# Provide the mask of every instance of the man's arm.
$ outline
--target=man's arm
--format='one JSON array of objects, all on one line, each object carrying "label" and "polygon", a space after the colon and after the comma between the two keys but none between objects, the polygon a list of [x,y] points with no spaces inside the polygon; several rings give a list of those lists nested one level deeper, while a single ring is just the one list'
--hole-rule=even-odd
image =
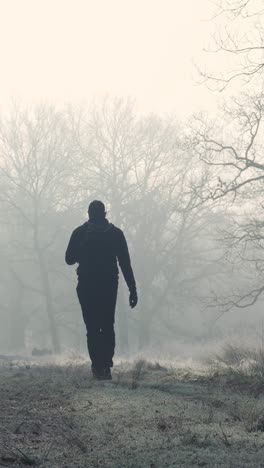
[{"label": "man's arm", "polygon": [[68,265],[72,265],[79,261],[79,247],[80,249],[78,231],[74,230],[71,236],[65,255],[65,260]]},{"label": "man's arm", "polygon": [[118,262],[127,285],[130,292],[130,299],[129,301],[132,308],[137,304],[137,297],[136,284],[131,264],[130,257],[126,240],[124,235],[121,230],[118,241],[118,247],[117,254]]}]

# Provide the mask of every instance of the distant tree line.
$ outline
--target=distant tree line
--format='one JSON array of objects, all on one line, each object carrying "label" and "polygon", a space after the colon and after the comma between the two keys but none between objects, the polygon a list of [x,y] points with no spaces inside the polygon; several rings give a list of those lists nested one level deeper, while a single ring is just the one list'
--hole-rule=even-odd
[{"label": "distant tree line", "polygon": [[197,334],[207,333],[208,318],[203,315],[204,306],[203,297],[208,296],[213,282],[220,287],[230,267],[222,263],[223,249],[217,239],[218,224],[226,222],[223,208],[203,202],[210,172],[197,158],[198,141],[191,138],[174,118],[161,118],[155,115],[141,116],[137,114],[131,101],[106,98],[100,106],[88,108],[69,107],[61,110],[45,105],[24,109],[14,106],[8,115],[2,116],[0,122],[0,153],[1,293],[2,348],[20,349],[36,346],[50,346],[56,353],[67,347],[78,348],[83,331],[81,316],[75,295],[75,272],[64,265],[64,254],[71,231],[79,224],[85,221],[88,202],[95,198],[101,198],[106,204],[110,220],[126,230],[139,290],[140,301],[137,313],[128,310],[126,289],[121,285],[117,318],[120,347],[121,351],[160,346],[164,337],[172,340],[193,335],[190,317],[194,320],[193,327],[199,324]]}]

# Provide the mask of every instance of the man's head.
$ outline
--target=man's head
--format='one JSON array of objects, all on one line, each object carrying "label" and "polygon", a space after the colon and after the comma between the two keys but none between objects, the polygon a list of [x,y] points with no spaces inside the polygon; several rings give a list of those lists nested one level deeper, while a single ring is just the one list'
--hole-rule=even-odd
[{"label": "man's head", "polygon": [[88,208],[88,212],[89,218],[91,221],[99,221],[104,220],[106,215],[105,206],[102,201],[95,200],[91,202]]}]

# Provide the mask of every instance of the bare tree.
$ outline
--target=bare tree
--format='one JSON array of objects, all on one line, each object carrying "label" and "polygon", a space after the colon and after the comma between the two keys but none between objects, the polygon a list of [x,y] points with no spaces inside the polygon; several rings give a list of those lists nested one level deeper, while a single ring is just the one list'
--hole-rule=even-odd
[{"label": "bare tree", "polygon": [[226,260],[236,268],[240,275],[239,283],[233,292],[222,294],[218,292],[214,298],[214,304],[220,311],[220,315],[233,307],[244,308],[254,304],[261,296],[264,290],[263,283],[263,250],[264,228],[263,207],[264,161],[262,153],[264,100],[262,94],[254,97],[245,96],[240,102],[234,102],[231,108],[225,108],[221,123],[218,128],[215,122],[211,125],[207,121],[196,120],[198,125],[193,142],[195,150],[201,160],[206,166],[210,174],[209,181],[205,186],[200,200],[213,203],[218,202],[219,206],[229,214],[229,227],[222,227],[222,240],[226,247]]},{"label": "bare tree", "polygon": [[212,20],[215,30],[213,34],[213,42],[206,52],[218,54],[219,64],[221,69],[217,71],[199,70],[204,82],[210,87],[215,90],[222,91],[226,88],[228,84],[235,80],[241,80],[246,83],[262,75],[264,66],[264,8],[258,0],[219,0],[215,2],[215,13]]},{"label": "bare tree", "polygon": [[[0,173],[1,187],[0,198],[4,211],[3,218],[8,227],[9,267],[20,286],[41,295],[44,300],[46,312],[49,322],[49,329],[55,353],[60,350],[60,343],[58,333],[49,271],[50,249],[55,240],[60,228],[54,223],[49,225],[46,221],[53,211],[54,215],[66,201],[71,187],[67,187],[67,180],[70,181],[71,173],[68,161],[68,155],[70,148],[65,120],[61,114],[52,108],[45,106],[38,106],[31,110],[24,111],[14,107],[9,117],[2,118],[0,124]],[[28,280],[22,270],[29,271],[28,264],[31,264],[31,270],[37,268],[33,282],[31,273]]]},{"label": "bare tree", "polygon": [[[1,272],[6,298],[2,303],[6,311],[0,313],[6,317],[13,311],[15,319],[19,301],[22,333],[21,341],[29,339],[45,346],[48,334],[55,352],[60,349],[60,341],[80,344],[81,338],[81,316],[74,293],[75,276],[65,269],[64,254],[70,231],[86,217],[88,203],[93,198],[101,198],[105,201],[112,221],[125,230],[131,252],[140,294],[139,314],[128,312],[127,292],[121,288],[118,319],[119,341],[122,352],[155,344],[161,329],[165,337],[174,329],[173,337],[189,330],[189,321],[183,317],[201,308],[198,301],[211,278],[217,273],[216,260],[219,256],[210,237],[218,215],[201,202],[205,189],[207,178],[197,187],[197,178],[202,172],[202,162],[198,165],[188,138],[187,144],[181,125],[172,117],[164,119],[154,115],[143,117],[136,113],[133,102],[107,98],[100,106],[88,108],[73,108],[59,112],[46,106],[40,106],[30,110],[13,109],[13,114],[0,120],[0,152],[1,201],[0,216],[1,229],[0,242],[8,246],[2,259],[8,269]],[[8,290],[12,294],[12,287],[20,293],[9,299]],[[13,337],[19,320],[13,320]]]}]

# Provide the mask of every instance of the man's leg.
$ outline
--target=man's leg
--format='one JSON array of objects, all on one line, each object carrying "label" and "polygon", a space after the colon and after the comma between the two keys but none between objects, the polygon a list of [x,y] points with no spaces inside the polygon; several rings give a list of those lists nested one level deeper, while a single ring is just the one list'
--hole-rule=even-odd
[{"label": "man's leg", "polygon": [[108,368],[113,367],[113,361],[115,346],[115,341],[114,320],[110,317],[105,317],[103,325],[102,324],[103,352],[104,368]]},{"label": "man's leg", "polygon": [[81,306],[83,317],[86,327],[87,342],[88,352],[92,363],[92,367],[96,372],[100,373],[100,371],[104,366],[103,348],[100,315],[98,312],[98,307],[96,303],[96,297],[93,297],[93,294],[89,293],[85,287],[86,286],[77,285],[77,293],[79,301]]},{"label": "man's leg", "polygon": [[115,315],[115,311],[117,295],[118,284],[116,280],[116,282],[107,283],[104,292],[103,297],[102,310],[101,308],[102,314],[101,326],[102,334],[103,354],[104,366],[105,370],[110,372],[110,369],[113,365],[113,359],[115,347],[115,333],[114,329]]}]

